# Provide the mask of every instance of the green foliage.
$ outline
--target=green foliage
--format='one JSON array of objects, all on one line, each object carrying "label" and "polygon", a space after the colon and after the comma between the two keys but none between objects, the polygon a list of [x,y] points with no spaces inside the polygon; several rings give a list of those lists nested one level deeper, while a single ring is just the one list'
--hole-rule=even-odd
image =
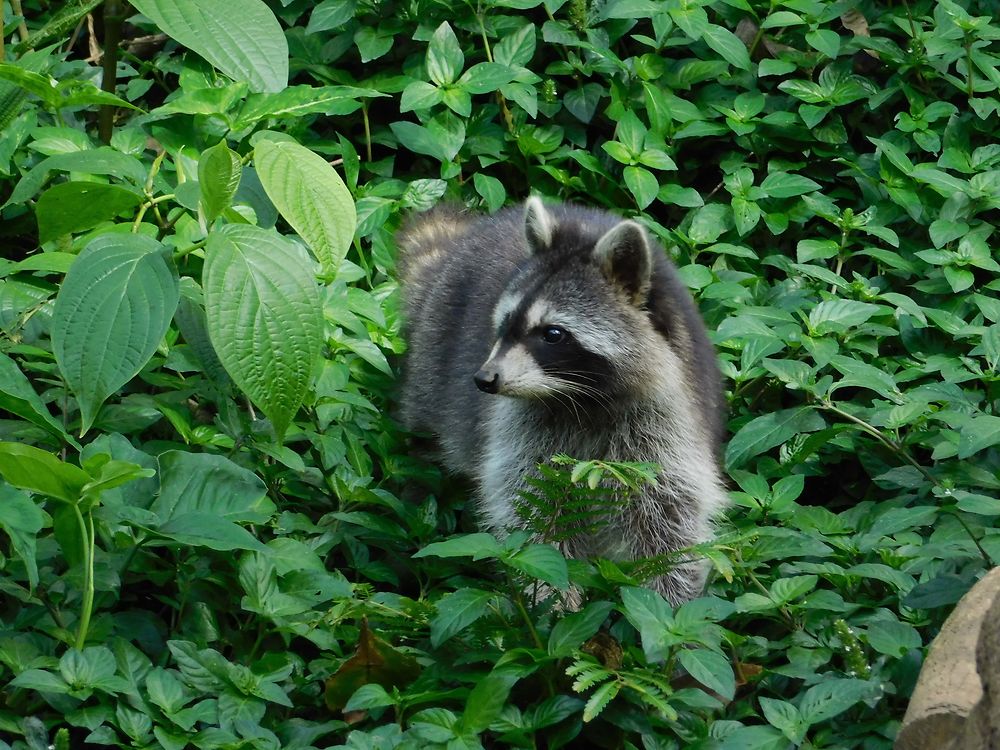
[{"label": "green foliage", "polygon": [[[488,0],[483,3],[229,0],[21,2],[23,18],[4,2],[0,62],[0,580],[5,602],[0,644],[0,747],[346,747],[889,748],[928,643],[957,599],[1000,558],[999,268],[991,250],[1000,195],[1000,28],[986,0],[891,3],[868,0]],[[674,561],[569,561],[552,545],[569,526],[598,529],[607,503],[621,503],[646,480],[650,468],[562,458],[545,465],[524,504],[535,525],[504,540],[457,531],[468,488],[445,482],[426,461],[413,457],[392,418],[392,382],[402,352],[392,236],[404,217],[446,199],[491,212],[531,191],[609,208],[642,222],[671,254],[711,328],[729,390],[731,436],[724,455],[735,505],[716,542],[697,549],[716,569],[706,596],[674,609],[640,583]],[[85,18],[100,13],[95,40]]]}]

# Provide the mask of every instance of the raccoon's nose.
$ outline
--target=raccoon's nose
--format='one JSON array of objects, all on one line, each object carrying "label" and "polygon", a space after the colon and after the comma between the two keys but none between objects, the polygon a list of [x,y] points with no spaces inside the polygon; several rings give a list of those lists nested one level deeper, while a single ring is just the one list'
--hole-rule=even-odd
[{"label": "raccoon's nose", "polygon": [[495,371],[489,371],[485,369],[480,369],[473,377],[476,385],[482,392],[490,394],[496,394],[499,390],[499,373]]}]

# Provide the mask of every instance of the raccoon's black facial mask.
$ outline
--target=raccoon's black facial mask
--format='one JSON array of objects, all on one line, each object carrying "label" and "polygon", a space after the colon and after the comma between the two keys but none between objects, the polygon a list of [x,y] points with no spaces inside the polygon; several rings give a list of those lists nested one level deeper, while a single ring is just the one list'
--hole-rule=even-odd
[{"label": "raccoon's black facial mask", "polygon": [[612,381],[613,369],[612,363],[604,356],[588,350],[565,327],[554,325],[542,325],[530,332],[522,339],[525,347],[537,364],[545,374],[562,382],[573,384],[579,387],[578,395],[585,396],[590,389],[604,393]]}]

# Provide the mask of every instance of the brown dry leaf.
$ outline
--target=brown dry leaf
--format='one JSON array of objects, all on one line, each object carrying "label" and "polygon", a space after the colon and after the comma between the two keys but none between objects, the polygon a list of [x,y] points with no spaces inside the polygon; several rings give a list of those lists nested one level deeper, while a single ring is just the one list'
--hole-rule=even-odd
[{"label": "brown dry leaf", "polygon": [[753,41],[759,30],[759,26],[750,18],[745,17],[740,20],[734,33],[748,48],[752,45]]},{"label": "brown dry leaf", "polygon": [[[849,30],[856,36],[870,37],[869,25],[865,16],[859,10],[853,9],[841,15],[840,20],[844,27]],[[878,53],[873,50],[865,49],[864,52],[868,55],[876,59],[880,59]]]},{"label": "brown dry leaf", "polygon": [[357,652],[340,666],[335,674],[326,680],[324,697],[327,707],[334,711],[341,710],[356,690],[363,685],[374,683],[386,688],[403,686],[415,680],[420,669],[416,660],[411,656],[395,649],[387,643],[375,637],[369,628],[366,620],[362,620]]},{"label": "brown dry leaf", "polygon": [[612,636],[607,633],[599,632],[582,646],[581,650],[593,656],[606,668],[616,670],[622,666],[623,660],[623,651],[619,642]]},{"label": "brown dry leaf", "polygon": [[861,12],[853,8],[839,17],[844,27],[851,31],[856,35],[863,36],[870,36],[869,28],[867,20]]},{"label": "brown dry leaf", "polygon": [[734,669],[737,687],[744,686],[761,675],[763,671],[763,667],[756,664],[740,662],[734,662]]}]

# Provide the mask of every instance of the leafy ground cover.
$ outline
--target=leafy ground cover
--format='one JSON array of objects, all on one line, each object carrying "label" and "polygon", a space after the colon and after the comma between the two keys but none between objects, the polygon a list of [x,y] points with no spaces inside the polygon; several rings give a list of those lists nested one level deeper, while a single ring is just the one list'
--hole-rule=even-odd
[{"label": "leafy ground cover", "polygon": [[[491,0],[473,3],[376,0],[104,0],[2,2],[4,51],[0,58],[0,557],[0,749],[100,745],[143,748],[889,748],[927,645],[953,604],[1000,555],[1000,416],[996,415],[1000,303],[992,224],[1000,207],[1000,30],[990,2],[817,0]],[[554,547],[478,534],[462,508],[469,491],[411,453],[392,418],[393,376],[402,353],[392,235],[404,216],[448,199],[488,212],[531,191],[635,215],[670,251],[711,327],[729,387],[732,436],[724,456],[735,505],[716,542],[702,550],[717,571],[705,597],[675,609],[640,584],[650,567],[564,560]],[[560,460],[547,467],[533,504],[591,503],[602,478],[641,483],[642,468]],[[586,595],[579,612],[558,612],[525,592],[574,585]]]}]

